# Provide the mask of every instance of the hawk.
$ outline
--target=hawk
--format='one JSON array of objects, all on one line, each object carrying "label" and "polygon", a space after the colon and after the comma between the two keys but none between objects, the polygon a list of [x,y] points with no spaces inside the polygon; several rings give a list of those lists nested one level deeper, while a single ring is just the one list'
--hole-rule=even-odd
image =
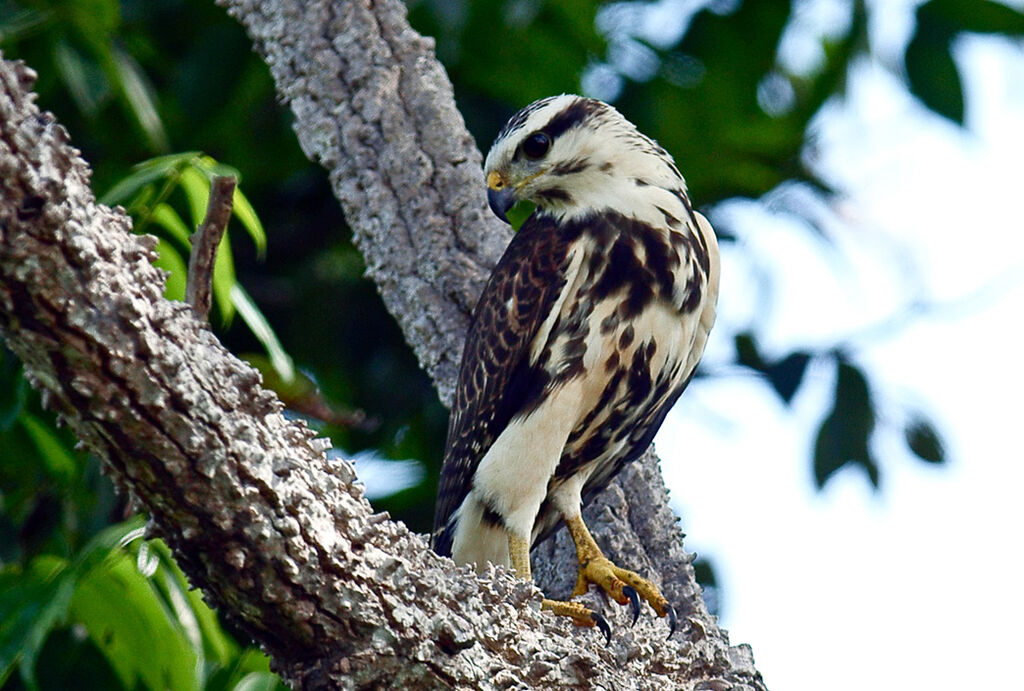
[{"label": "hawk", "polygon": [[[484,163],[489,205],[501,220],[517,201],[528,200],[537,207],[510,242],[479,299],[465,344],[439,485],[432,544],[437,553],[481,568],[488,562],[512,567],[520,578],[531,579],[529,549],[565,521],[580,558],[574,598],[595,583],[621,604],[631,603],[635,622],[643,599],[675,629],[675,612],[653,583],[604,557],[581,518],[581,505],[602,490],[625,465],[642,454],[693,375],[714,322],[719,278],[718,244],[709,222],[691,206],[684,180],[670,155],[609,105],[594,99],[565,94],[533,102],[514,115],[499,133]],[[611,634],[605,619],[580,603],[543,600],[542,608]]]}]

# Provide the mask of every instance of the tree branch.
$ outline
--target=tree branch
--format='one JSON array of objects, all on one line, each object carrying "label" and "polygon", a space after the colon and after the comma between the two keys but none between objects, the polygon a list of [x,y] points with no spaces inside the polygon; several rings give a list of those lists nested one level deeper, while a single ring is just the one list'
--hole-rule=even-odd
[{"label": "tree branch", "polygon": [[[260,641],[288,682],[301,687],[496,687],[593,685],[640,688],[764,688],[746,648],[732,648],[704,611],[654,460],[639,463],[593,508],[590,523],[617,556],[665,577],[664,589],[689,619],[685,632],[666,642],[664,624],[646,616],[631,630],[622,616],[611,646],[557,618],[539,614],[539,591],[498,569],[478,578],[431,553],[420,536],[370,510],[350,465],[326,461],[323,446],[303,425],[286,419],[276,398],[260,388],[256,372],[226,351],[187,306],[162,299],[162,276],[152,265],[154,240],[133,236],[124,213],[98,205],[88,187],[88,168],[68,142],[66,131],[32,104],[30,69],[4,61],[0,66],[0,333],[26,366],[26,373],[87,446],[100,457],[117,484],[145,509],[191,579],[218,608]],[[450,86],[430,52],[430,43],[407,28],[401,3],[233,3],[232,7],[266,55],[282,93],[299,118],[297,128],[307,153],[327,165],[374,279],[448,401],[470,306],[507,236],[485,213],[478,179],[480,159],[454,108]],[[566,568],[565,549],[557,540],[544,547]]]},{"label": "tree branch", "polygon": [[212,179],[206,214],[204,220],[195,233],[190,237],[191,249],[186,283],[185,300],[193,309],[199,319],[206,321],[211,307],[213,272],[218,247],[230,221],[233,205],[233,195],[237,182],[234,176],[217,176]]}]

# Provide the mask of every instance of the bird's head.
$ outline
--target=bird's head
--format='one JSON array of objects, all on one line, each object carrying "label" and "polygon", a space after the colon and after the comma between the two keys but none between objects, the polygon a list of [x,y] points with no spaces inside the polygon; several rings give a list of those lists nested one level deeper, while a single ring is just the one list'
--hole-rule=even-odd
[{"label": "bird's head", "polygon": [[609,208],[624,210],[636,201],[638,187],[652,186],[663,191],[671,188],[685,190],[683,180],[670,156],[652,140],[642,134],[614,108],[598,100],[563,94],[533,102],[514,115],[499,133],[488,154],[484,168],[490,207],[497,216],[507,222],[506,213],[516,202],[525,200],[535,203],[539,212],[561,219],[582,217]]}]

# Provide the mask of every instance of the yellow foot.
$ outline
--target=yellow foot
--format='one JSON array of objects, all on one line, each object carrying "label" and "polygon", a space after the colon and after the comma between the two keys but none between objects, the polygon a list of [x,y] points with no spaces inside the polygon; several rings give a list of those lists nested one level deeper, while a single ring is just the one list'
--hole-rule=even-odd
[{"label": "yellow foot", "polygon": [[618,567],[605,557],[588,531],[581,516],[577,515],[566,518],[567,525],[576,545],[579,562],[578,575],[572,598],[586,593],[590,584],[595,584],[601,588],[613,599],[620,604],[631,604],[634,625],[639,615],[641,599],[649,603],[659,617],[668,617],[670,627],[669,638],[673,634],[677,623],[676,612],[654,584],[632,571]]},{"label": "yellow foot", "polygon": [[607,620],[601,615],[591,610],[579,602],[558,601],[549,599],[543,599],[541,606],[542,611],[549,611],[556,615],[569,617],[577,626],[586,627],[596,627],[606,636],[606,643],[610,642],[611,630]]},{"label": "yellow foot", "polygon": [[[634,625],[641,610],[641,599],[649,603],[660,617],[668,617],[670,626],[669,637],[674,633],[677,622],[676,612],[654,584],[634,572],[618,567],[603,555],[579,515],[564,518],[576,546],[579,563],[578,577],[572,597],[585,594],[590,584],[598,585],[620,604],[631,604]],[[568,616],[577,626],[598,628],[610,643],[611,629],[605,617],[580,603],[543,599],[541,609],[559,616]],[[519,578],[531,580],[528,538],[509,533],[508,540],[511,565]]]},{"label": "yellow foot", "polygon": [[591,557],[585,564],[580,565],[576,585],[572,595],[574,597],[584,594],[591,583],[600,587],[613,599],[621,605],[631,604],[635,623],[640,611],[640,596],[647,600],[660,616],[665,616],[669,604],[653,584],[635,573],[616,566],[604,556]]}]

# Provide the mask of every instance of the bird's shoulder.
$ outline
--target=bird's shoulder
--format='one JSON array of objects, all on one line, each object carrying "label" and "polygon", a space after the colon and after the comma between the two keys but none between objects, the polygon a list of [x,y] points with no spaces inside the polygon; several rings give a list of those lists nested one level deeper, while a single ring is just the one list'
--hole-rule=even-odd
[{"label": "bird's shoulder", "polygon": [[[477,303],[466,339],[459,385],[456,395],[456,410],[481,397],[481,383],[498,394],[514,363],[524,356],[539,327],[552,310],[568,280],[571,258],[582,231],[580,224],[564,225],[543,216],[534,215],[527,220],[516,234],[496,266]],[[473,374],[481,368],[486,376],[482,381]]]}]

